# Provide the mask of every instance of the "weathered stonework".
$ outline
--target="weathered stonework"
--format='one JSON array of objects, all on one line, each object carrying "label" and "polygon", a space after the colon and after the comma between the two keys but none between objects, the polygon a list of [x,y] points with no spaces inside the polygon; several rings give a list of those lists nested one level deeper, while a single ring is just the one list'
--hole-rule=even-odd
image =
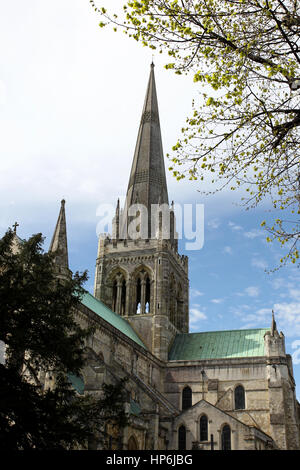
[{"label": "weathered stonework", "polygon": [[[186,449],[196,448],[211,449],[211,438],[215,449],[222,449],[222,431],[226,425],[230,427],[231,439],[231,449],[245,449],[254,450],[275,448],[286,449],[299,449],[299,427],[298,414],[293,412],[298,406],[291,383],[286,382],[282,383],[270,376],[270,358],[266,357],[196,361],[165,361],[138,345],[83,306],[77,316],[82,324],[94,324],[96,328],[94,336],[90,343],[95,355],[90,358],[89,365],[83,374],[87,390],[96,392],[104,381],[111,381],[113,376],[128,377],[128,390],[138,404],[141,411],[138,416],[132,416],[130,426],[125,430],[122,439],[124,449],[134,446],[140,449],[178,449],[178,436],[180,425],[186,428]],[[242,384],[245,390],[245,409],[235,410],[234,390],[237,384]],[[200,441],[200,418],[205,414],[208,418],[208,440]],[[191,407],[182,410],[182,394],[186,385],[192,389]],[[280,366],[285,376],[291,378],[290,359],[280,355]],[[283,399],[289,394],[289,400]]]},{"label": "weathered stonework", "polygon": [[[242,344],[240,338],[232,355],[226,350],[221,355],[193,356],[189,347],[183,355],[171,360],[173,347],[177,339],[189,338],[189,286],[187,257],[178,254],[175,221],[172,205],[169,210],[171,224],[170,239],[163,239],[160,222],[155,237],[133,239],[120,235],[130,218],[126,212],[131,203],[156,204],[168,204],[153,66],[152,66],[127,193],[125,208],[121,210],[118,202],[113,223],[113,236],[99,239],[94,292],[100,311],[92,307],[94,303],[83,303],[76,313],[78,322],[85,326],[94,325],[94,335],[88,341],[88,361],[82,375],[86,392],[99,394],[103,383],[114,383],[118,378],[127,377],[126,388],[128,397],[124,405],[130,416],[130,422],[120,436],[115,436],[113,430],[107,429],[109,448],[138,449],[216,449],[251,450],[274,449],[299,449],[299,404],[296,399],[291,357],[285,353],[284,333],[278,333],[274,317],[270,329],[262,330],[261,336],[247,349],[248,340]],[[61,212],[55,235],[56,245],[61,244],[66,256],[66,234],[64,213]],[[136,335],[129,335],[118,323],[121,317]],[[64,256],[59,265],[62,273],[68,273],[68,259]],[[98,449],[102,446],[96,435],[89,448]],[[211,350],[217,350],[210,337]],[[101,308],[105,309],[105,319],[101,314]],[[198,354],[202,346],[196,342]],[[255,349],[257,341],[261,349]]]}]

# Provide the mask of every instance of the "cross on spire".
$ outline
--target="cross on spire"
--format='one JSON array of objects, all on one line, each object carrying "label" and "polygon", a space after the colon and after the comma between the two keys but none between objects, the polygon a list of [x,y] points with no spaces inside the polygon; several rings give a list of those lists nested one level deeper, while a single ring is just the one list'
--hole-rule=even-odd
[{"label": "cross on spire", "polygon": [[15,222],[12,227],[13,227],[14,231],[14,233],[16,233],[17,227],[20,225],[16,222]]}]

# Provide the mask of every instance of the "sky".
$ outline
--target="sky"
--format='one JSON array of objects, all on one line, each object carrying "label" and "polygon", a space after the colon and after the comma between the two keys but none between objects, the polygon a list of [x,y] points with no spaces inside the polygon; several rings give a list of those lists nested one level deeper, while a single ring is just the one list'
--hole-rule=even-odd
[{"label": "sky", "polygon": [[[37,232],[43,232],[47,251],[54,230],[62,198],[66,199],[66,210],[70,266],[73,271],[88,269],[90,278],[85,288],[92,292],[97,248],[97,227],[99,223],[99,207],[104,204],[115,204],[118,197],[125,196],[152,58],[154,62],[164,153],[170,152],[191,109],[191,101],[202,91],[190,76],[178,76],[163,67],[168,59],[138,44],[121,33],[99,28],[100,17],[93,11],[88,0],[53,0],[49,2],[37,0],[6,2],[0,0],[1,9],[0,26],[0,236],[17,220],[19,237],[26,238]],[[279,244],[266,242],[266,233],[260,226],[261,221],[273,217],[267,202],[255,209],[246,212],[240,202],[241,194],[228,191],[211,196],[203,196],[198,189],[210,189],[209,184],[184,180],[177,182],[167,169],[169,200],[179,204],[202,204],[204,208],[203,247],[197,250],[187,250],[186,240],[179,240],[179,251],[189,256],[190,300],[190,332],[269,327],[274,309],[278,330],[284,332],[287,352],[292,355],[298,401],[300,393],[300,271],[290,265],[274,271],[282,255]]]}]

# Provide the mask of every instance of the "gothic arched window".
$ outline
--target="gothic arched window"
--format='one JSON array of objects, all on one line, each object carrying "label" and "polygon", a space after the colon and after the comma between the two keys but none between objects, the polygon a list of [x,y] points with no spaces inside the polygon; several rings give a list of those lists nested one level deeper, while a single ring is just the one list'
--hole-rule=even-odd
[{"label": "gothic arched window", "polygon": [[245,409],[245,393],[244,388],[242,385],[238,385],[235,389],[234,395],[235,403],[235,409],[237,410],[241,409]]},{"label": "gothic arched window", "polygon": [[148,313],[150,312],[151,288],[150,280],[148,276],[147,276],[146,280],[145,291],[145,312]]},{"label": "gothic arched window", "polygon": [[125,315],[126,311],[126,290],[127,286],[125,274],[123,272],[119,271],[111,277],[111,289],[112,287],[111,294],[111,309],[118,314]]},{"label": "gothic arched window", "polygon": [[200,419],[200,441],[207,441],[208,439],[208,419],[206,415],[202,415]]},{"label": "gothic arched window", "polygon": [[127,281],[123,280],[121,288],[121,315],[125,315],[126,301],[126,282]]},{"label": "gothic arched window", "polygon": [[137,279],[136,290],[136,313],[141,313],[141,282],[140,278]]},{"label": "gothic arched window", "polygon": [[134,436],[131,436],[128,441],[128,450],[138,450],[138,444]]},{"label": "gothic arched window", "polygon": [[149,269],[141,265],[132,276],[133,288],[133,294],[131,302],[133,306],[134,314],[145,314],[150,313],[153,306],[152,302],[151,293],[151,272],[149,272]]},{"label": "gothic arched window", "polygon": [[221,444],[222,450],[231,450],[231,430],[229,425],[225,425],[222,430],[221,438],[222,440]]},{"label": "gothic arched window", "polygon": [[190,408],[192,405],[192,391],[190,387],[188,386],[187,386],[183,389],[182,396],[182,410],[184,410]]},{"label": "gothic arched window", "polygon": [[178,434],[178,450],[186,450],[186,429],[183,425],[179,427]]}]

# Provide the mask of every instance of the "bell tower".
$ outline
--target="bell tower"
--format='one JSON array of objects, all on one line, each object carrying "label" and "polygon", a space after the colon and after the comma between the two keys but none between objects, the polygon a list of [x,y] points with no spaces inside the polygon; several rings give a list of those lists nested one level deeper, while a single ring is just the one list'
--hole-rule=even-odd
[{"label": "bell tower", "polygon": [[189,325],[189,304],[188,258],[178,254],[178,241],[176,237],[174,206],[169,204],[164,161],[154,71],[154,64],[152,63],[137,139],[124,207],[122,210],[118,199],[113,225],[113,234],[99,239],[95,278],[94,295],[114,311],[125,318],[132,326],[152,353],[163,360],[167,360],[169,347],[176,333],[187,333]]}]

